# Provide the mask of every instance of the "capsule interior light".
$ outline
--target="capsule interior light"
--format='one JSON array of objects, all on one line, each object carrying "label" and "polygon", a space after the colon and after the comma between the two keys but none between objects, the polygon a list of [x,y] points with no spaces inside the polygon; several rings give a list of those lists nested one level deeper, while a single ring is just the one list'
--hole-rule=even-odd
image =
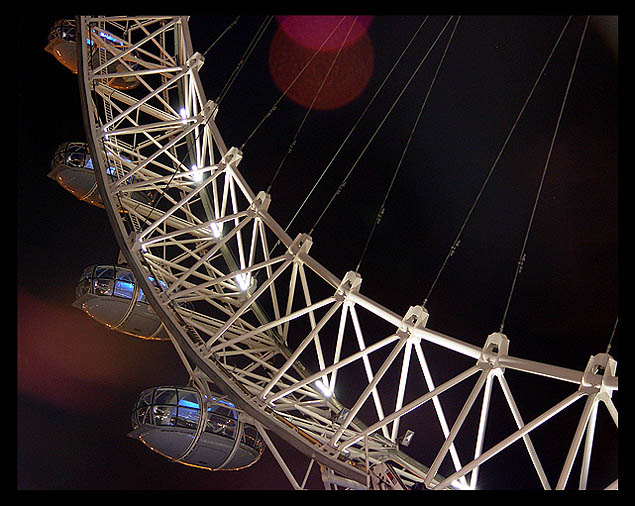
[{"label": "capsule interior light", "polygon": [[133,430],[129,433],[130,437],[137,439],[153,451],[169,459],[186,465],[214,471],[221,470],[236,470],[251,466],[258,461],[264,450],[264,442],[254,425],[242,421],[234,404],[221,396],[214,394],[211,398],[207,398],[207,410],[204,421],[206,427],[192,448],[191,444],[200,424],[202,398],[196,389],[189,387],[162,386],[149,389],[141,393],[134,407],[131,418]]}]

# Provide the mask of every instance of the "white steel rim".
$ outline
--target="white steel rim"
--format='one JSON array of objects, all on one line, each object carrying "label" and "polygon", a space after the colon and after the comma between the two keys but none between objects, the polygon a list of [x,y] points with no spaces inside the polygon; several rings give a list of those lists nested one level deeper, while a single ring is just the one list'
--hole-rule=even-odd
[{"label": "white steel rim", "polygon": [[[217,105],[207,100],[197,72],[205,59],[193,50],[186,16],[116,17],[77,17],[81,41],[91,40],[92,44],[80,44],[79,73],[85,128],[104,205],[120,247],[155,312],[161,317],[176,349],[194,380],[207,388],[209,380],[222,389],[265,434],[270,430],[323,467],[324,480],[361,488],[372,486],[369,469],[376,463],[390,462],[405,483],[424,482],[428,488],[475,487],[479,466],[515,442],[523,440],[543,488],[565,488],[577,451],[583,446],[583,476],[587,468],[597,407],[605,405],[617,428],[618,414],[610,396],[618,387],[615,359],[604,353],[593,356],[583,372],[509,356],[507,336],[496,332],[487,337],[480,348],[427,328],[427,313],[419,305],[400,316],[361,294],[361,276],[351,271],[341,280],[310,256],[311,237],[303,233],[292,239],[268,213],[269,195],[253,192],[237,168],[243,153],[226,147],[214,121]],[[531,431],[580,399],[586,403],[558,480],[549,482],[531,442]],[[505,377],[506,368],[571,384],[571,394],[533,420],[523,420]],[[432,403],[443,436],[434,459],[422,464],[402,451],[398,442],[406,419]],[[492,447],[483,448],[483,436],[488,420],[489,396],[494,383],[501,386],[518,429]],[[472,363],[450,378],[434,379],[426,360],[426,346],[439,346]],[[440,395],[470,378],[477,380],[455,422],[447,421]],[[454,442],[470,409],[482,410],[472,454],[458,454]],[[350,367],[364,372],[367,381],[345,408],[333,395]],[[140,84],[132,91],[118,91],[107,84],[115,77],[137,78]],[[415,370],[427,387],[418,396],[404,396]],[[388,370],[399,378],[389,397],[383,396]],[[381,334],[367,330],[370,319],[389,329]],[[446,457],[452,464],[450,474],[437,474]],[[160,280],[167,289],[149,282],[148,275]],[[374,416],[360,423],[360,412]],[[114,165],[116,176],[105,173]],[[138,199],[141,193],[155,200]],[[606,487],[616,488],[617,479]],[[482,392],[482,403],[474,403]]]}]

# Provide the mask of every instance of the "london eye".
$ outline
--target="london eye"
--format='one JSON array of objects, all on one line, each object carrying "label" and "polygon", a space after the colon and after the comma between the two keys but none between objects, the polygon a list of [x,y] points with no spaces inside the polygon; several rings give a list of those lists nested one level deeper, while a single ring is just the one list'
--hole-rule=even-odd
[{"label": "london eye", "polygon": [[[327,160],[325,170],[303,169],[316,161],[293,158],[296,141],[310,143],[315,159],[339,145],[325,146],[321,136],[329,128],[328,107],[316,107],[336,59],[346,53],[348,37],[359,27],[361,41],[368,26],[340,16],[325,37],[335,45],[325,51],[323,41],[303,49],[303,65],[289,58],[276,65],[293,69],[291,76],[278,76],[279,99],[261,104],[257,81],[249,84],[260,107],[250,119],[234,113],[225,88],[210,90],[202,69],[212,67],[236,82],[264,33],[285,19],[264,18],[238,62],[215,59],[215,46],[196,48],[192,31],[201,27],[185,16],[79,16],[55,25],[48,50],[77,76],[86,139],[62,144],[53,159],[50,175],[83,202],[104,208],[121,254],[109,264],[87,265],[78,281],[76,306],[105,325],[142,339],[170,341],[189,379],[185,385],[149,384],[132,409],[131,436],[170,461],[214,471],[257,466],[263,452],[270,451],[292,488],[303,489],[315,475],[326,489],[474,489],[486,486],[499,458],[531,475],[537,489],[618,488],[617,463],[602,458],[602,452],[616,453],[618,412],[614,399],[618,389],[617,363],[603,334],[577,367],[550,362],[549,342],[537,343],[531,359],[515,354],[514,299],[542,254],[531,249],[536,214],[544,200],[543,187],[558,142],[590,19],[560,17],[541,33],[541,59],[515,76],[525,94],[482,146],[490,163],[467,177],[472,192],[442,225],[451,231],[434,265],[421,265],[417,273],[407,272],[400,261],[405,243],[422,250],[428,246],[411,228],[436,227],[419,217],[401,224],[399,235],[376,237],[398,200],[411,200],[417,189],[445,195],[448,208],[454,200],[429,170],[434,162],[415,158],[409,144],[434,98],[446,67],[458,51],[454,34],[479,32],[461,17],[408,19],[387,72],[371,81],[356,121],[340,126],[344,142],[353,134],[366,135],[357,156],[341,163]],[[483,195],[500,159],[513,149],[513,135],[539,97],[545,102],[537,107],[545,122],[542,147],[535,146],[525,200],[489,194],[490,226],[496,242],[510,237],[504,216],[523,206],[524,225],[516,227],[511,266],[490,247],[490,262],[504,265],[508,276],[498,280],[500,296],[483,293],[473,308],[491,302],[502,317],[479,335],[463,335],[459,324],[448,330],[436,326],[434,297],[471,239],[481,249],[488,243],[467,235]],[[381,129],[394,111],[387,105],[373,117],[374,98],[393,87],[392,107],[400,107],[401,92],[411,91],[418,100],[402,130]],[[348,221],[361,230],[348,244],[320,235],[321,246],[314,245],[323,216],[342,200],[349,202],[329,224]],[[368,176],[368,187],[353,188],[370,143],[398,144],[398,150],[382,156],[383,180]],[[419,166],[420,182],[411,181],[412,193],[391,193],[403,162]],[[325,52],[330,58],[324,72],[303,96],[296,82]],[[303,231],[293,224],[321,183],[330,183]],[[288,144],[279,167],[258,167],[259,151]],[[278,178],[300,179],[319,176],[296,186],[306,199],[277,190]],[[385,268],[378,269],[369,256],[377,240],[391,243],[384,253]],[[354,251],[348,266],[331,266],[329,250]],[[601,484],[592,480],[597,460],[613,474]],[[280,122],[275,115],[292,97],[296,114]],[[303,457],[302,464],[287,458],[275,441],[282,441]],[[408,63],[408,79],[392,84],[392,70]],[[488,267],[467,259],[476,284]],[[556,63],[561,63],[561,83],[544,84]],[[396,310],[389,307],[392,292],[411,300]],[[450,104],[441,100],[440,108],[471,107],[463,97]],[[425,126],[425,131],[452,129],[451,120]],[[365,289],[366,269],[383,282]],[[298,129],[314,119],[321,128],[310,134]],[[449,312],[457,318],[478,310],[459,307]],[[218,38],[218,44],[240,27],[240,19]],[[554,457],[549,444],[558,439],[564,453]],[[412,200],[403,204],[407,212],[424,205]],[[427,69],[427,81],[413,81],[420,69]],[[540,319],[541,303],[525,308]],[[443,298],[446,306],[459,286],[452,286]],[[611,434],[598,445],[600,427]],[[438,146],[437,155],[451,150],[450,143]],[[275,52],[270,48],[269,64],[275,67]]]}]

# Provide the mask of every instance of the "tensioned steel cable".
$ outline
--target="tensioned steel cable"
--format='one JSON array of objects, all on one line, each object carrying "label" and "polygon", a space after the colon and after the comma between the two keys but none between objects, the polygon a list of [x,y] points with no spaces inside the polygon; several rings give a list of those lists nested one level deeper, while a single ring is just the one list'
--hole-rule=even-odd
[{"label": "tensioned steel cable", "polygon": [[241,16],[236,16],[232,23],[226,27],[224,31],[217,37],[215,41],[211,43],[209,47],[201,54],[204,58],[210,50],[220,41],[227,32],[235,26],[238,21],[240,17]]},{"label": "tensioned steel cable", "polygon": [[[269,193],[273,184],[277,178],[286,160],[291,153],[297,141],[298,136],[304,125],[313,107],[336,63],[348,39],[357,20],[358,16],[355,16],[347,33],[330,65],[315,94],[305,114],[298,127],[290,144],[270,182],[266,190],[267,195]],[[332,36],[333,31],[328,37]]]},{"label": "tensioned steel cable", "polygon": [[618,318],[616,318],[614,326],[606,349],[606,351],[607,355],[610,351],[612,344],[613,339],[615,335],[616,330],[618,323]]},{"label": "tensioned steel cable", "polygon": [[[292,218],[283,231],[287,232],[290,227],[297,217],[306,203],[337,157],[373,103],[412,43],[415,39],[429,17],[427,15],[420,24],[417,29],[408,42],[380,85],[375,92],[355,123],[346,136],[325,168]],[[279,239],[270,252],[273,252],[280,243]]]},{"label": "tensioned steel cable", "polygon": [[[325,45],[339,28],[346,18],[344,15],[342,18],[312,55],[306,63],[300,70],[292,81],[285,89],[249,135],[240,147],[241,152],[243,150],[247,142],[251,139],[264,123],[273,113],[282,99],[286,96],[289,91],[317,56]],[[355,23],[353,22],[328,71],[314,97],[290,145],[270,183],[266,191],[268,194],[279,173],[283,164],[295,145],[297,137],[323,86],[348,38]],[[280,243],[279,238],[269,253],[272,254]]]},{"label": "tensioned steel cable", "polygon": [[541,178],[525,235],[516,269],[501,322],[499,332],[503,332],[505,320],[507,315],[518,276],[522,269],[525,261],[526,256],[525,251],[539,199],[540,197],[546,174],[550,161],[561,120],[579,57],[589,20],[589,16],[587,16],[583,30],[580,39],[575,57],[559,113],[546,160],[543,169]]},{"label": "tensioned steel cable", "polygon": [[278,105],[287,94],[290,89],[298,80],[320,52],[327,42],[343,22],[345,17],[342,18],[329,35],[315,51],[311,57],[301,69],[296,76],[278,98],[271,107],[268,112],[264,115],[256,126],[248,136],[240,147],[240,151],[243,151],[245,146],[265,122],[273,113],[277,108]]},{"label": "tensioned steel cable", "polygon": [[553,46],[531,89],[523,104],[510,129],[474,200],[460,228],[429,289],[427,294],[422,303],[422,307],[425,307],[437,283],[449,260],[454,254],[456,250],[459,246],[462,235],[495,169],[521,118],[539,83],[554,53],[562,38],[571,19],[570,15]]},{"label": "tensioned steel cable", "polygon": [[247,60],[251,55],[273,19],[273,16],[268,16],[263,21],[239,62],[234,69],[234,70],[221,91],[216,101],[217,108],[227,93],[239,74]]},{"label": "tensioned steel cable", "polygon": [[460,20],[460,15],[456,21],[452,32],[449,38],[428,89],[416,119],[413,125],[396,167],[389,185],[385,194],[384,198],[373,223],[372,227],[354,272],[359,272],[362,263],[376,228],[379,224],[384,213],[387,201],[410,144],[421,118],[431,92],[444,61]]},{"label": "tensioned steel cable", "polygon": [[409,86],[423,64],[451,21],[452,15],[446,23],[432,44],[419,63],[383,118],[358,156],[335,192],[310,230],[308,235],[311,235],[319,223],[334,200],[339,195],[346,184],[348,179],[381,128],[406,90]]}]

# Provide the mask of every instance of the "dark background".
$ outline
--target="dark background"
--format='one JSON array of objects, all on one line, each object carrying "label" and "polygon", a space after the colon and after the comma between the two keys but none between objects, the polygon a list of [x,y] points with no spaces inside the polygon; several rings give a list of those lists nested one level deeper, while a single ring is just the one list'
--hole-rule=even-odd
[{"label": "dark background", "polygon": [[[17,489],[285,489],[290,487],[268,451],[254,467],[239,473],[211,473],[170,463],[129,438],[129,410],[142,389],[161,384],[184,384],[188,376],[169,344],[139,341],[107,330],[72,307],[76,280],[87,264],[115,262],[118,250],[104,211],[80,202],[46,176],[54,149],[64,141],[85,140],[76,77],[44,52],[48,31],[58,16],[19,17],[18,54],[17,239]],[[360,270],[363,293],[399,314],[422,302],[547,55],[566,20],[566,16],[463,16]],[[505,325],[512,355],[583,371],[590,356],[605,351],[618,313],[618,85],[617,16],[593,16],[585,38],[529,238],[526,262],[515,290]],[[579,15],[572,20],[565,37],[495,171],[463,235],[461,245],[448,264],[428,302],[430,328],[479,346],[499,327],[584,20]],[[313,234],[312,255],[339,277],[355,267],[439,59],[445,36],[421,69]],[[372,78],[359,98],[335,110],[310,112],[295,148],[272,186],[270,212],[283,226],[287,224],[348,133],[423,17],[419,16],[375,16],[367,34],[374,50]],[[288,232],[292,236],[309,230],[448,17],[432,15],[418,39]],[[272,23],[222,102],[217,121],[227,146],[240,146],[280,95],[269,71],[269,48],[278,24]],[[255,192],[267,187],[307,109],[285,98],[263,127],[246,143],[240,169]],[[208,98],[215,100],[262,20],[262,16],[241,16],[238,24],[208,54],[200,73]],[[235,16],[192,16],[190,23],[194,48],[203,53]],[[595,486],[604,486],[616,476],[617,435],[614,429],[594,455],[612,471]],[[567,395],[547,389],[525,391],[524,403],[550,406]],[[485,483],[500,488],[534,486],[501,471],[501,479]],[[550,438],[563,459],[571,436]],[[610,352],[619,361],[619,327]],[[611,427],[604,410],[597,427]]]}]

